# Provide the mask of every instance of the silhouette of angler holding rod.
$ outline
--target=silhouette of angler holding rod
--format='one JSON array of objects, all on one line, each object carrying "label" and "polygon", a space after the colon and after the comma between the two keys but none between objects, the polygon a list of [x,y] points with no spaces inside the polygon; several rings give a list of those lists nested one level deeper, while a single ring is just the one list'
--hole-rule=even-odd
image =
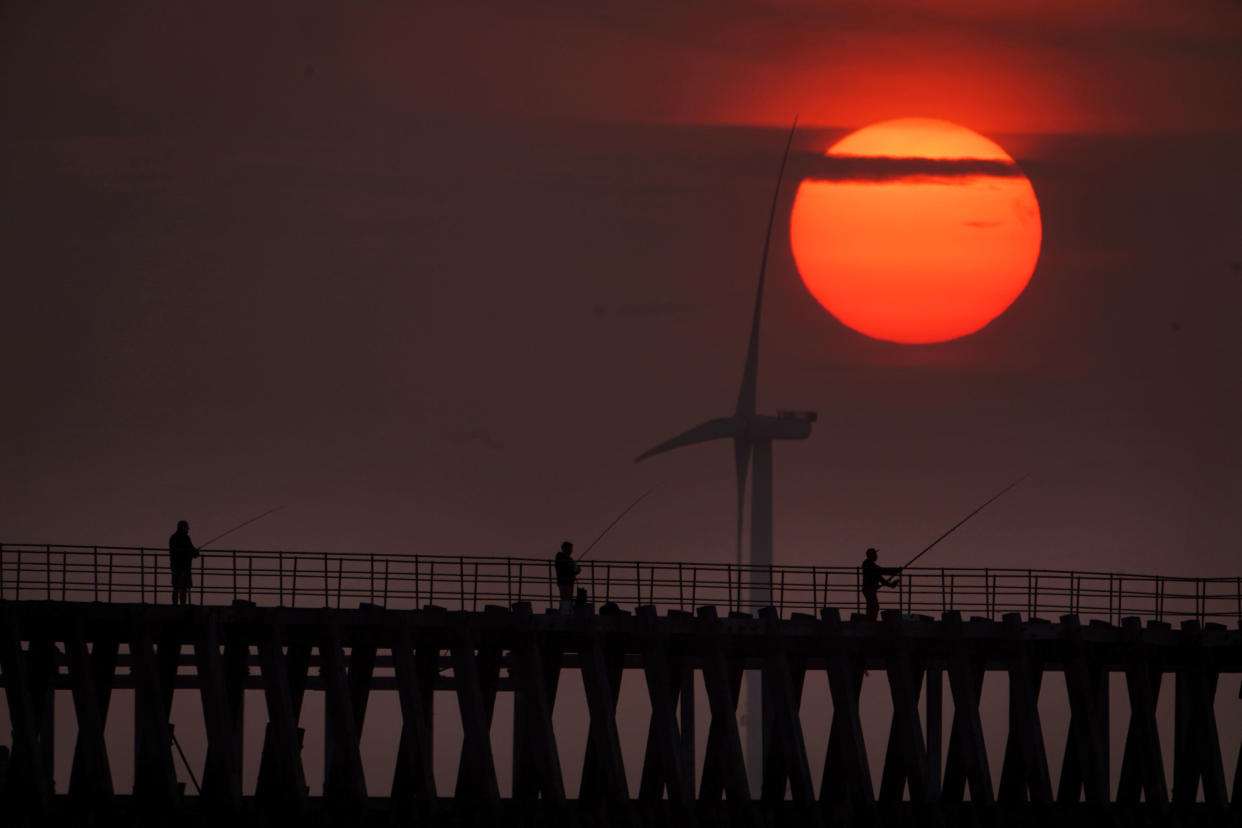
[{"label": "silhouette of angler holding rod", "polygon": [[867,548],[866,557],[861,566],[862,574],[862,584],[861,591],[866,601],[866,618],[873,621],[878,618],[880,607],[877,595],[880,586],[895,587],[898,582],[896,578],[890,580],[884,576],[899,576],[902,571],[902,567],[880,567],[877,562],[878,553],[875,548]]},{"label": "silhouette of angler holding rod", "polygon": [[570,603],[574,598],[574,582],[581,569],[573,558],[573,544],[567,541],[562,543],[560,552],[555,556],[554,564],[556,580],[558,586],[562,612],[567,612]]},{"label": "silhouette of angler holding rod", "polygon": [[188,521],[182,520],[178,522],[176,532],[169,537],[169,550],[172,586],[172,604],[188,604],[192,583],[191,572],[193,559],[199,557],[199,552],[190,539]]}]

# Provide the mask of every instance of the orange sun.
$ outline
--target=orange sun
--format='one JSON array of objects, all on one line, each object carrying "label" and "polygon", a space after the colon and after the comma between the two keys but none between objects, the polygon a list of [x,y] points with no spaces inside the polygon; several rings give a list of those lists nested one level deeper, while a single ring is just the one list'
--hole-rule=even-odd
[{"label": "orange sun", "polygon": [[846,325],[872,338],[917,345],[948,340],[975,332],[1003,313],[1024,289],[1034,272],[1042,236],[1038,203],[1030,183],[1006,152],[993,142],[965,128],[940,120],[908,118],[877,123],[852,133],[828,149],[823,176],[812,174],[798,188],[791,216],[791,245],[797,267],[808,289],[829,312]]}]

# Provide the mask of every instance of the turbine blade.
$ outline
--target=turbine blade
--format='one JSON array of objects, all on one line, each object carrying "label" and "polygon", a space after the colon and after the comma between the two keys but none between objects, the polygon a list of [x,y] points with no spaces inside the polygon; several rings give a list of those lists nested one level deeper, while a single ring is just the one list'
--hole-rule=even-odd
[{"label": "turbine blade", "polygon": [[737,562],[740,566],[743,562],[742,549],[742,536],[746,482],[752,445],[752,441],[738,436],[734,441],[734,447],[737,487],[736,538]]},{"label": "turbine blade", "polygon": [[640,462],[650,456],[692,444],[735,436],[740,430],[738,421],[734,418],[717,418],[690,429],[674,437],[647,450],[637,457],[635,462]]},{"label": "turbine blade", "polygon": [[749,343],[736,412],[738,416],[753,415],[756,410],[759,337],[761,310],[770,244],[783,176],[790,151],[797,121],[795,117],[789,136],[778,174],[763,250]]}]

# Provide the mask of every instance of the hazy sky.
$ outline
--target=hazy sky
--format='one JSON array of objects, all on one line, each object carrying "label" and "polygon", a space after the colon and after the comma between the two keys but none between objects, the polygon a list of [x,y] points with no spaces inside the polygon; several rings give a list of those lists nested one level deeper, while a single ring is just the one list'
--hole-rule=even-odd
[{"label": "hazy sky", "polygon": [[1042,208],[1043,246],[1033,281],[1009,311],[979,333],[942,346],[903,346],[870,340],[837,323],[801,285],[788,245],[788,210],[797,181],[786,181],[771,260],[759,369],[759,409],[812,408],[821,415],[810,441],[776,446],[776,561],[855,564],[869,544],[903,558],[1020,474],[1033,477],[939,548],[928,563],[1091,568],[1235,575],[1241,542],[1242,358],[1242,6],[1228,2],[819,3],[815,2],[305,4],[128,2],[72,8],[18,0],[0,11],[1,257],[0,541],[161,545],[180,517],[202,538],[279,504],[289,508],[231,537],[241,547],[550,555],[564,538],[587,542],[644,489],[666,480],[593,554],[606,558],[732,559],[733,453],[722,441],[633,464],[640,451],[702,420],[731,413],[738,391],[769,197],[789,122],[800,113],[797,149],[818,153],[849,130],[890,117],[952,119],[1001,143],[1029,175]]},{"label": "hazy sky", "polygon": [[[804,289],[790,253],[788,216],[799,167],[784,185],[768,273],[759,374],[759,410],[817,409],[812,438],[775,447],[776,561],[854,566],[868,545],[899,562],[1020,474],[1033,476],[926,557],[927,564],[1054,567],[1237,576],[1242,496],[1242,4],[1143,0],[648,2],[115,2],[84,5],[8,0],[0,16],[0,542],[163,545],[178,519],[189,519],[199,541],[276,505],[288,507],[230,537],[237,547],[550,556],[566,538],[585,544],[645,489],[664,484],[615,528],[593,558],[733,560],[734,484],[731,446],[720,441],[633,463],[638,453],[698,422],[731,413],[737,397],[771,190],[792,117],[801,160],[873,121],[914,115],[952,120],[998,141],[1029,175],[1042,210],[1043,246],[1031,284],[1008,311],[976,335],[930,347],[872,341],[838,323]],[[373,701],[363,742],[373,794],[386,793],[395,749],[395,700]],[[628,772],[639,768],[646,700],[640,680],[626,679],[621,706]],[[815,774],[828,736],[823,675],[810,676],[803,716]],[[178,693],[172,716],[195,763],[202,758],[201,717],[192,694]],[[1045,723],[1055,775],[1066,728],[1059,682],[1045,682]],[[995,675],[983,700],[995,774],[1005,718],[1003,678]],[[446,698],[437,717],[440,790],[451,786],[455,717]],[[125,694],[109,720],[119,790],[128,782]],[[878,747],[889,723],[884,689],[864,696],[868,740]],[[556,710],[561,724],[586,715],[576,676],[566,675]],[[1223,745],[1238,744],[1234,684],[1221,682]],[[571,787],[586,730],[557,726]],[[263,704],[247,704],[251,785]],[[306,750],[310,784],[320,779],[314,726]],[[73,729],[57,726],[63,784]],[[318,721],[320,697],[311,693],[303,721]],[[1124,704],[1115,703],[1113,736],[1124,734]],[[502,697],[495,733],[508,734]]]}]

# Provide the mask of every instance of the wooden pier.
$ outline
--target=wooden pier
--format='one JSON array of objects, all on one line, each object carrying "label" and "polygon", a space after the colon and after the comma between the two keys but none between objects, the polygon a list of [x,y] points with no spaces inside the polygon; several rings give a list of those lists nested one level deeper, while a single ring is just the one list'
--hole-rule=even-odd
[{"label": "wooden pier", "polygon": [[[1080,621],[1076,614],[1048,620],[1007,613],[1000,620],[888,613],[876,623],[826,607],[815,614],[761,609],[756,613],[578,606],[570,613],[534,611],[528,601],[477,610],[265,607],[242,601],[216,607],[37,600],[0,600],[0,669],[13,729],[11,754],[0,759],[0,814],[5,824],[237,825],[742,825],[1242,825],[1242,766],[1227,780],[1222,757],[1239,753],[1238,741],[1222,744],[1214,710],[1218,681],[1242,675],[1242,630],[1211,622]],[[400,745],[388,786],[368,789],[359,741],[370,698],[395,692],[400,704]],[[207,742],[199,792],[178,783],[176,750],[169,718],[175,692],[198,694]],[[105,727],[114,688],[134,691],[133,789],[116,790]],[[553,720],[559,680],[569,670],[579,672],[590,716],[585,755],[566,755]],[[1008,679],[1008,724],[999,778],[992,778],[979,701],[988,671]],[[302,703],[312,693],[324,694],[323,795],[310,796],[303,762]],[[1070,714],[1059,778],[1052,778],[1039,692],[1053,680],[1063,681]],[[56,693],[70,693],[78,730],[67,791],[54,790],[54,710]],[[745,762],[737,697],[748,670],[762,675],[763,755]],[[266,722],[256,786],[242,794],[245,690],[262,690]],[[437,776],[433,720],[443,705],[455,705],[462,729],[456,778]],[[512,781],[502,798],[491,737],[497,697],[512,693]],[[1110,784],[1109,681],[1124,684],[1130,707],[1117,785]],[[821,778],[812,778],[802,713],[812,705],[832,710]],[[885,745],[866,741],[858,707],[863,693],[891,698],[892,716]],[[642,722],[616,716],[622,681],[641,683],[649,703]],[[627,777],[621,746],[621,728],[647,730],[641,772]],[[1156,710],[1161,693],[1174,694],[1174,738],[1161,739]],[[707,749],[696,764],[695,703],[706,695]],[[826,698],[805,697],[806,678],[819,670],[826,676]],[[579,790],[566,790],[564,763],[582,763]],[[868,755],[882,750],[884,771],[874,780]],[[753,796],[749,774],[762,778],[761,793]]]}]

